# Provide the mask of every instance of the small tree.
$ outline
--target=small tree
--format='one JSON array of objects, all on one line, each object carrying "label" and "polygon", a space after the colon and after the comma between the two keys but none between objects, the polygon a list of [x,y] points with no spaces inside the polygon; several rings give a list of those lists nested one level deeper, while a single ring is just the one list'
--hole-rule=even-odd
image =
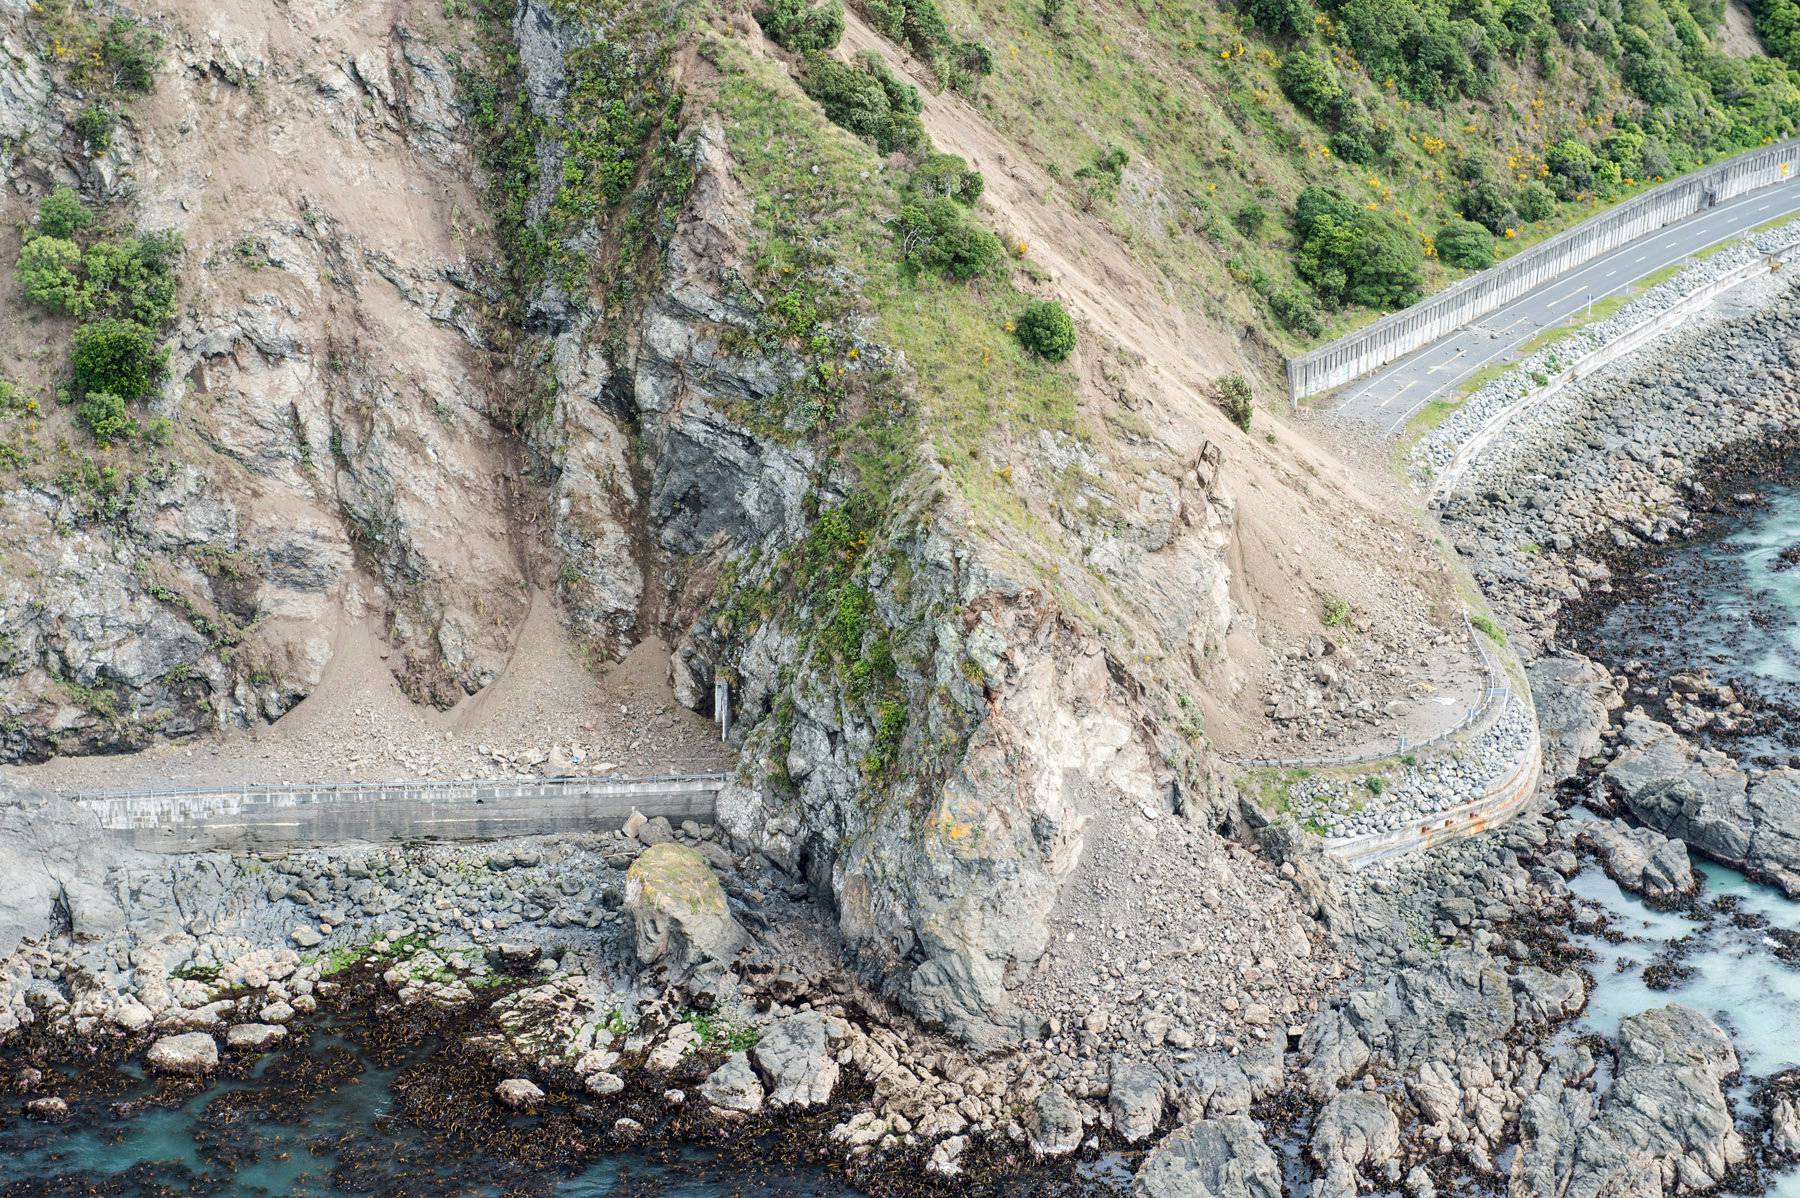
[{"label": "small tree", "polygon": [[130,17],[120,16],[112,19],[102,40],[101,55],[110,71],[114,86],[146,94],[153,89],[163,43],[161,34]]},{"label": "small tree", "polygon": [[1239,374],[1230,374],[1219,378],[1217,386],[1217,400],[1228,418],[1240,429],[1247,432],[1251,425],[1255,409],[1252,391],[1249,383]]},{"label": "small tree", "polygon": [[1323,123],[1333,119],[1344,97],[1344,91],[1330,65],[1322,59],[1303,51],[1296,51],[1285,59],[1277,72],[1277,81],[1283,91],[1296,106],[1315,120]]},{"label": "small tree", "polygon": [[83,396],[100,392],[110,393],[126,400],[139,399],[148,392],[162,368],[162,362],[149,331],[135,322],[105,317],[77,328],[72,341],[72,361],[76,391]]},{"label": "small tree", "polygon": [[73,189],[63,186],[52,191],[39,206],[35,225],[41,234],[54,238],[73,239],[76,234],[92,223],[92,216]]},{"label": "small tree", "polygon": [[937,198],[903,205],[895,223],[903,259],[916,270],[935,271],[960,280],[971,278],[990,270],[1003,254],[998,239],[969,216],[962,206],[949,199]]},{"label": "small tree", "polygon": [[965,205],[974,205],[983,193],[985,181],[980,172],[968,168],[965,160],[954,154],[933,152],[906,178],[905,189],[908,195],[924,199],[935,198],[953,199]]},{"label": "small tree", "polygon": [[74,123],[75,132],[81,138],[86,152],[92,155],[103,154],[110,148],[118,117],[115,110],[104,105],[90,104],[78,114]]},{"label": "small tree", "polygon": [[844,16],[841,0],[825,0],[821,3],[811,3],[807,0],[773,0],[765,6],[759,7],[755,13],[756,19],[771,39],[785,48],[798,53],[829,51],[838,44],[844,29]]},{"label": "small tree", "polygon": [[45,235],[33,238],[21,249],[16,269],[16,275],[22,291],[30,301],[63,315],[87,315],[92,305],[81,276],[83,254],[79,244],[59,237]]},{"label": "small tree", "polygon": [[1494,259],[1494,240],[1492,234],[1484,227],[1471,221],[1456,221],[1445,225],[1436,233],[1435,244],[1438,257],[1448,265],[1469,269],[1479,269],[1491,265]]},{"label": "small tree", "polygon": [[1552,215],[1555,209],[1556,197],[1549,187],[1539,180],[1530,180],[1520,185],[1515,194],[1514,203],[1519,216],[1526,222],[1542,221]]},{"label": "small tree", "polygon": [[1072,320],[1060,304],[1054,301],[1032,301],[1025,309],[1016,322],[1015,335],[1026,349],[1052,361],[1059,361],[1068,357],[1075,347],[1075,330]]}]

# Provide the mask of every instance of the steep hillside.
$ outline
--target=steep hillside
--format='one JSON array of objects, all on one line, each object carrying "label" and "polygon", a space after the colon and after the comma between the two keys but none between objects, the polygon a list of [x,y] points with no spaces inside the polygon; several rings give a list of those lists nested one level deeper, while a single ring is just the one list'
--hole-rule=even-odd
[{"label": "steep hillside", "polygon": [[[416,703],[462,715],[493,701],[541,737],[598,725],[623,738],[663,679],[697,722],[727,683],[741,761],[720,816],[736,841],[813,884],[866,971],[923,1016],[980,1045],[1009,1042],[1090,1015],[1092,976],[1124,952],[1160,1005],[1145,1013],[1120,985],[1109,1039],[1132,1042],[1131,1020],[1179,1010],[1209,1037],[1245,1034],[1231,1011],[1301,1012],[1339,971],[1309,917],[1319,897],[1230,841],[1241,817],[1227,752],[1365,744],[1442,718],[1435,691],[1479,685],[1450,576],[1405,505],[1251,402],[1273,360],[1245,290],[1203,273],[1207,242],[1178,229],[1188,201],[1133,151],[1075,168],[999,99],[1032,76],[919,0],[900,14],[624,0],[147,9],[131,17],[7,0],[8,253],[19,263],[5,299],[0,707],[9,759],[121,749],[264,724],[313,699],[299,726],[341,735],[330,713],[363,700],[378,660]],[[564,678],[579,710],[535,715],[493,700],[545,675]],[[1071,83],[1059,109],[1101,120],[1109,109]],[[587,694],[569,678],[577,657],[599,677]]]},{"label": "steep hillside", "polygon": [[[1565,0],[1459,4],[1356,0],[1252,0],[1240,6],[1208,2],[1147,5],[1021,0],[979,5],[947,0],[941,7],[950,30],[992,48],[994,72],[964,85],[975,106],[1054,179],[1055,191],[1115,230],[1167,284],[1171,299],[1223,327],[1249,326],[1258,342],[1288,353],[1403,301],[1684,169],[1795,132],[1800,106],[1793,68],[1763,54],[1718,0]],[[1356,286],[1357,253],[1295,228],[1296,201],[1309,186],[1331,187],[1382,227],[1406,233],[1396,246],[1371,233],[1369,255],[1387,272],[1366,288]],[[1125,152],[1116,180],[1093,168],[1113,149]],[[1456,234],[1447,253],[1435,244],[1447,226]]]}]

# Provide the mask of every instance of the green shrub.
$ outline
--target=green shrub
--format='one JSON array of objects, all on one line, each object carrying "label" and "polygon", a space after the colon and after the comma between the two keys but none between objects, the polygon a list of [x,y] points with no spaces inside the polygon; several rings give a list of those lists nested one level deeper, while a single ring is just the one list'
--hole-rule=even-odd
[{"label": "green shrub", "polygon": [[1321,123],[1333,121],[1344,96],[1344,91],[1329,63],[1305,51],[1295,51],[1283,61],[1276,75],[1278,83],[1287,97],[1302,111]]},{"label": "green shrub", "polygon": [[118,117],[116,111],[109,107],[98,105],[89,105],[78,114],[74,122],[74,130],[83,143],[86,150],[90,155],[103,154],[110,148]]},{"label": "green shrub", "polygon": [[16,268],[16,275],[21,289],[28,300],[58,313],[69,315],[85,315],[90,305],[81,277],[82,250],[75,242],[59,237],[44,235],[31,239],[21,249]]},{"label": "green shrub", "polygon": [[1468,269],[1481,269],[1493,264],[1494,258],[1494,237],[1483,225],[1464,220],[1448,223],[1437,232],[1435,243],[1438,257],[1448,265]]},{"label": "green shrub", "polygon": [[1305,0],[1248,0],[1245,11],[1255,26],[1268,33],[1280,36],[1295,36],[1311,29],[1313,22],[1313,13]]},{"label": "green shrub", "polygon": [[1323,332],[1323,324],[1316,305],[1302,288],[1290,284],[1274,290],[1268,297],[1271,310],[1282,324],[1292,331],[1315,338]]},{"label": "green shrub", "polygon": [[1255,410],[1252,391],[1249,384],[1240,374],[1230,374],[1219,378],[1217,385],[1217,401],[1229,419],[1243,431],[1249,431]]},{"label": "green shrub", "polygon": [[1129,162],[1129,155],[1124,149],[1115,145],[1098,153],[1092,162],[1074,172],[1074,177],[1087,185],[1087,198],[1090,205],[1097,199],[1111,199],[1115,196],[1125,168]]},{"label": "green shrub", "polygon": [[1598,180],[1599,160],[1590,148],[1572,138],[1564,138],[1547,149],[1544,156],[1555,192],[1561,199],[1568,200],[1585,191],[1591,190]]},{"label": "green shrub", "polygon": [[823,52],[833,49],[841,38],[844,28],[844,16],[841,0],[824,0],[816,3],[811,0],[770,0],[769,4],[756,10],[755,17],[769,37],[779,45],[797,53]]},{"label": "green shrub", "polygon": [[904,186],[908,197],[924,199],[947,198],[971,206],[978,201],[984,189],[984,179],[980,172],[968,168],[966,163],[960,156],[932,151],[923,162],[910,173]]},{"label": "green shrub", "polygon": [[97,241],[84,251],[74,241],[48,236],[33,237],[21,250],[17,268],[19,282],[28,299],[58,313],[84,317],[96,314],[123,316],[152,327],[160,326],[173,314],[176,286],[174,266],[181,247],[179,234],[164,232],[115,240]]},{"label": "green shrub", "polygon": [[36,228],[40,233],[53,238],[70,239],[92,223],[93,218],[74,190],[65,186],[54,189],[40,204],[36,218]]},{"label": "green shrub", "polygon": [[818,101],[829,119],[852,133],[872,141],[882,153],[913,151],[925,143],[925,135],[918,117],[921,105],[917,90],[895,77],[879,58],[864,51],[849,65],[819,54],[807,55],[801,76],[801,85],[808,95]]},{"label": "green shrub", "polygon": [[77,328],[72,340],[72,359],[75,389],[83,397],[99,392],[110,393],[125,400],[139,399],[150,390],[163,365],[149,330],[134,322],[112,318],[103,318]]},{"label": "green shrub", "polygon": [[1327,595],[1322,600],[1321,622],[1327,627],[1335,627],[1343,625],[1349,618],[1351,611],[1349,603],[1341,598],[1333,595]]},{"label": "green shrub", "polygon": [[1549,218],[1555,210],[1556,198],[1551,189],[1541,181],[1533,179],[1520,185],[1514,195],[1514,205],[1520,218],[1527,222],[1537,222]]},{"label": "green shrub", "polygon": [[147,93],[153,89],[155,72],[159,66],[163,40],[159,33],[130,17],[119,16],[112,19],[102,40],[100,50],[114,86],[141,93]]},{"label": "green shrub", "polygon": [[109,443],[127,438],[135,432],[135,424],[127,414],[125,402],[119,395],[103,391],[92,391],[78,404],[77,417],[99,442]]},{"label": "green shrub", "polygon": [[1244,236],[1251,239],[1256,239],[1266,224],[1268,216],[1267,208],[1255,201],[1249,201],[1233,215],[1233,223]]},{"label": "green shrub", "polygon": [[1424,281],[1422,249],[1414,236],[1386,215],[1356,206],[1333,188],[1317,185],[1306,188],[1297,200],[1295,225],[1300,241],[1295,268],[1320,296],[1334,303],[1352,302],[1371,307],[1398,307],[1414,302],[1421,295]]},{"label": "green shrub", "polygon": [[1066,0],[1040,0],[1038,13],[1040,23],[1049,33],[1058,34],[1064,32],[1063,18],[1066,6]]},{"label": "green shrub", "polygon": [[1394,135],[1391,127],[1372,118],[1360,100],[1348,96],[1338,107],[1338,128],[1330,137],[1329,144],[1333,153],[1346,161],[1361,164],[1373,162],[1385,156],[1391,147]]},{"label": "green shrub", "polygon": [[937,272],[959,280],[972,278],[990,270],[1002,257],[1002,249],[997,238],[973,219],[961,205],[945,197],[904,204],[894,224],[903,260],[915,270]]},{"label": "green shrub", "polygon": [[1016,322],[1015,331],[1017,338],[1026,349],[1052,361],[1059,361],[1068,357],[1075,347],[1075,330],[1072,320],[1060,304],[1054,301],[1034,301],[1029,303]]},{"label": "green shrub", "polygon": [[1477,172],[1476,177],[1469,180],[1456,202],[1457,209],[1466,220],[1474,222],[1494,234],[1502,234],[1506,228],[1516,226],[1518,218],[1505,192],[1499,184],[1484,174]]},{"label": "green shrub", "polygon": [[877,30],[890,40],[908,46],[922,60],[933,63],[941,50],[951,42],[947,24],[933,0],[864,0],[859,6]]}]

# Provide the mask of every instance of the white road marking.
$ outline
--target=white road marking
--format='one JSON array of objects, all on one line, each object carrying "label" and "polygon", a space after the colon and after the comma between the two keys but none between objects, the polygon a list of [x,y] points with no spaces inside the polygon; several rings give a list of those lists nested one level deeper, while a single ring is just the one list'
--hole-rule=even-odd
[{"label": "white road marking", "polygon": [[1417,383],[1417,378],[1409,381],[1397,391],[1390,395],[1378,405],[1378,409],[1384,409],[1397,398],[1402,395]]}]

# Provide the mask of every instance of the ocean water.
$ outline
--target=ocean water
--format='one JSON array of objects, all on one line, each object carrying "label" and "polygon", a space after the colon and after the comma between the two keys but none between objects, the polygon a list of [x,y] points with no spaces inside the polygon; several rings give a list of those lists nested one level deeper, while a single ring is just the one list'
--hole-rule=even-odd
[{"label": "ocean water", "polygon": [[[1614,665],[1636,658],[1652,663],[1663,677],[1685,669],[1707,668],[1715,681],[1728,683],[1800,713],[1800,561],[1783,562],[1782,551],[1800,546],[1800,485],[1764,488],[1768,501],[1732,527],[1678,548],[1650,568],[1658,585],[1618,602],[1590,632],[1585,647]],[[1790,718],[1770,735],[1718,738],[1712,746],[1748,761],[1763,753],[1783,759],[1800,752],[1800,727]]]},{"label": "ocean water", "polygon": [[121,1118],[112,1113],[113,1102],[141,1099],[157,1087],[132,1065],[125,1090],[76,1108],[74,1119],[56,1126],[21,1120],[0,1128],[0,1196],[117,1195],[126,1198],[217,1195],[232,1198],[334,1198],[370,1195],[416,1198],[844,1198],[859,1194],[829,1172],[773,1166],[751,1147],[712,1151],[697,1146],[651,1154],[623,1153],[575,1165],[554,1166],[446,1145],[399,1115],[393,1084],[403,1066],[380,1066],[353,1041],[326,1028],[313,1030],[308,1041],[265,1055],[248,1078],[217,1081],[177,1107],[146,1106]]}]

